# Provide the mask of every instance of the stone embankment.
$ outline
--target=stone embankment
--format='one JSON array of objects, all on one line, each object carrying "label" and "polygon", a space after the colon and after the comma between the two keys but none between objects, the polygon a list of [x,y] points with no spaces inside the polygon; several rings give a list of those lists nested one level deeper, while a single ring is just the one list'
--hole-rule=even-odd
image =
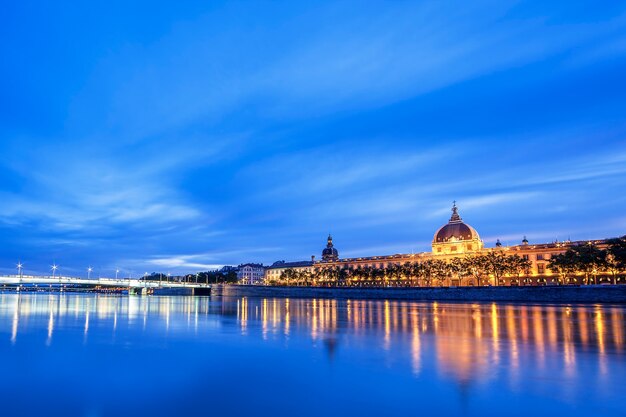
[{"label": "stone embankment", "polygon": [[368,299],[427,301],[490,302],[497,301],[539,303],[615,303],[622,304],[626,303],[626,285],[525,287],[466,287],[434,288],[342,288],[308,287],[255,286],[247,285],[214,285],[211,290],[212,295],[217,296],[287,298]]}]

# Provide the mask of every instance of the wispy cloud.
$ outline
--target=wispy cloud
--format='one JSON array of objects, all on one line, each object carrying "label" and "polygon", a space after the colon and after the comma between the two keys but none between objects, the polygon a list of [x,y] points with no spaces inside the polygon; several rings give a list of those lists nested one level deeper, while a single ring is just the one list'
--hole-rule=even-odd
[{"label": "wispy cloud", "polygon": [[[26,84],[7,85],[18,93],[0,118],[0,239],[8,260],[36,251],[43,266],[52,257],[80,258],[82,264],[97,259],[101,264],[193,270],[250,260],[299,259],[317,249],[318,235],[330,230],[340,233],[343,253],[387,252],[428,249],[431,232],[448,219],[451,200],[458,199],[463,215],[487,237],[526,234],[540,238],[569,230],[582,235],[623,227],[624,221],[616,207],[626,202],[619,191],[626,186],[623,109],[624,7],[615,7],[595,17],[581,12],[570,19],[557,11],[568,4],[528,10],[518,1],[476,2],[460,8],[451,2],[429,2],[301,4],[232,3],[160,25],[158,30],[114,36],[85,40],[94,50],[77,50],[70,62],[64,58],[68,43],[50,39],[45,51],[32,52],[21,36],[6,36],[33,59],[25,64],[9,55],[0,80],[26,80]],[[75,32],[64,16],[54,15],[71,40],[98,34]],[[30,68],[62,68],[30,77]],[[40,41],[40,27],[21,22]],[[138,25],[150,25],[150,16],[140,16]],[[111,5],[111,13],[128,13]],[[50,119],[44,128],[41,115]]]}]

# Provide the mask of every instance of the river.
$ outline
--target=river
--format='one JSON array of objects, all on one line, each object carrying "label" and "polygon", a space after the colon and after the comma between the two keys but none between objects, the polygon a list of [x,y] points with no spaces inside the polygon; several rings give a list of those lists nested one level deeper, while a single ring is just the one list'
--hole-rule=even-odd
[{"label": "river", "polygon": [[0,293],[0,408],[2,416],[388,416],[400,415],[475,416],[626,416],[625,305],[560,305],[500,303],[456,303],[218,297],[137,297],[84,294],[30,294]]}]

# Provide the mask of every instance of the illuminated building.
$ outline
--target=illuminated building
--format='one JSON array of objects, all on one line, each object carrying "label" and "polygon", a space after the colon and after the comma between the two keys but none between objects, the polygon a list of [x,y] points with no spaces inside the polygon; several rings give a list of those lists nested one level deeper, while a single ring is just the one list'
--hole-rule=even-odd
[{"label": "illuminated building", "polygon": [[[492,252],[518,256],[530,262],[530,268],[514,276],[506,274],[500,277],[500,282],[496,283],[494,276],[486,276],[481,279],[468,275],[462,277],[451,274],[435,283],[418,283],[419,286],[466,286],[489,285],[546,285],[558,283],[559,275],[548,268],[548,263],[553,256],[564,253],[572,246],[592,244],[600,248],[606,247],[605,240],[582,241],[574,242],[570,241],[535,244],[530,244],[524,235],[520,245],[504,246],[498,240],[493,248],[486,248],[477,230],[462,220],[455,202],[452,208],[452,214],[448,222],[437,230],[432,241],[432,252],[351,258],[340,258],[337,249],[333,246],[332,236],[328,237],[327,244],[322,253],[322,259],[314,263],[313,270],[324,274],[333,273],[337,274],[337,270],[352,271],[370,269],[382,269],[416,263],[422,263],[428,260],[441,260],[449,263],[456,258],[465,258],[481,255],[486,255]],[[381,283],[374,278],[353,280],[349,277],[343,281],[345,285],[377,286]],[[582,284],[583,273],[573,273],[564,284]],[[385,278],[384,286],[407,285],[407,277],[390,281]]]},{"label": "illuminated building", "polygon": [[329,233],[329,235],[327,239],[327,244],[326,248],[322,251],[322,261],[337,261],[339,258],[337,249],[335,249],[333,244],[332,237]]},{"label": "illuminated building", "polygon": [[265,270],[265,280],[266,282],[279,280],[284,272],[288,270],[291,270],[299,272],[313,272],[313,267],[314,261],[313,260],[309,261],[301,261],[293,262],[277,261]]},{"label": "illuminated building", "polygon": [[264,278],[266,267],[261,264],[249,263],[239,265],[237,273],[237,278],[239,283],[244,284],[258,284],[262,282]]}]

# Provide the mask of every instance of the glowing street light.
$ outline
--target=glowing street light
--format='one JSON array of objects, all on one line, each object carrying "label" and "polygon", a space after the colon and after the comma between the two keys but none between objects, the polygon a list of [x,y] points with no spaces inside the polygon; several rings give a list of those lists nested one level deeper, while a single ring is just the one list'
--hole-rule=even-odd
[{"label": "glowing street light", "polygon": [[23,264],[20,262],[18,262],[17,267],[19,277],[21,280],[22,276]]},{"label": "glowing street light", "polygon": [[52,272],[53,276],[53,280],[55,278],[56,274],[56,272],[58,269],[59,268],[58,265],[54,264],[51,267]]},{"label": "glowing street light", "polygon": [[88,279],[90,279],[90,275],[93,270],[93,269],[90,265],[87,270],[88,274]]},{"label": "glowing street light", "polygon": [[120,271],[119,269],[116,269],[115,274],[116,272],[115,278],[118,279],[118,275]]}]

